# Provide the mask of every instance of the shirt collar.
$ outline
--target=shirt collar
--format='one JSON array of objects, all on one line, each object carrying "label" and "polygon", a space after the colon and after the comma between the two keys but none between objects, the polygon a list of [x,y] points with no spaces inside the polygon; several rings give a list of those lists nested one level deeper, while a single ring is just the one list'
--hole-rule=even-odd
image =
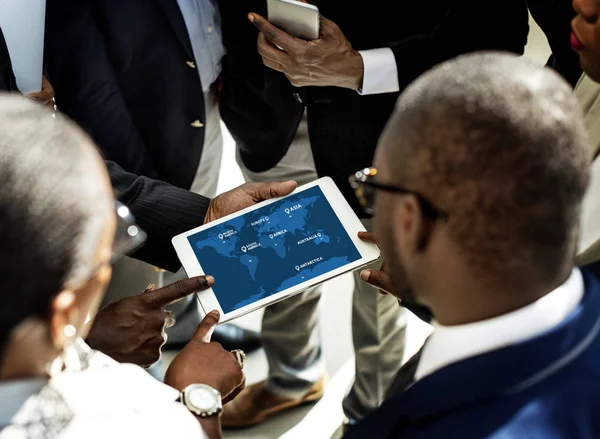
[{"label": "shirt collar", "polygon": [[577,306],[582,300],[584,293],[584,284],[582,275],[579,269],[575,268],[566,282],[559,287],[533,303],[517,310],[494,318],[463,325],[447,326],[434,323],[434,331],[424,346],[421,358],[415,374],[416,381],[451,364],[521,342],[542,334],[562,322]]},{"label": "shirt collar", "polygon": [[11,424],[14,417],[19,411],[30,397],[39,394],[43,387],[48,383],[47,379],[37,379],[13,381],[4,383],[0,382],[0,411],[0,430],[4,427]]}]

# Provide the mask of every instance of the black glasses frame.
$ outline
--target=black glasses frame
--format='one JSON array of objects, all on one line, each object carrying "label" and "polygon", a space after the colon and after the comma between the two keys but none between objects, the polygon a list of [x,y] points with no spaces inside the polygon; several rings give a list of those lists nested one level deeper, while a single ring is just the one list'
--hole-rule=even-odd
[{"label": "black glasses frame", "polygon": [[349,181],[351,186],[354,190],[357,198],[366,213],[374,215],[374,208],[365,196],[365,192],[363,186],[369,187],[376,190],[381,190],[386,192],[404,195],[412,195],[416,197],[420,204],[425,216],[432,219],[436,219],[447,220],[449,214],[437,208],[421,194],[397,185],[390,185],[374,181],[374,177],[377,173],[376,168],[366,168],[350,176]]}]

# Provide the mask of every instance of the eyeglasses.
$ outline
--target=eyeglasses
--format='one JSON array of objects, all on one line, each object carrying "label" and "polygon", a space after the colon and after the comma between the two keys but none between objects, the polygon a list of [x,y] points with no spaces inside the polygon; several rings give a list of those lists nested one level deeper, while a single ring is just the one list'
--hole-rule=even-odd
[{"label": "eyeglasses", "polygon": [[115,201],[115,210],[117,221],[115,236],[113,243],[110,263],[113,264],[117,262],[125,256],[131,253],[137,249],[146,241],[147,235],[135,222],[135,220],[129,208],[120,202]]},{"label": "eyeglasses", "polygon": [[379,183],[375,181],[375,177],[378,173],[376,168],[366,168],[357,172],[349,177],[350,186],[354,189],[357,199],[367,214],[374,215],[375,198],[377,190],[381,190],[392,193],[409,195],[413,195],[418,199],[425,216],[432,219],[447,219],[448,214],[434,207],[432,203],[418,193],[401,187]]}]

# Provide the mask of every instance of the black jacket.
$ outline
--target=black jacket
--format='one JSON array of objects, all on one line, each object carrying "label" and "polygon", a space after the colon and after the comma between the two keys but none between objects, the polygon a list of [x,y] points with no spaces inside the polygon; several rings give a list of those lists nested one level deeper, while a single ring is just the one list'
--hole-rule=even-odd
[{"label": "black jacket", "polygon": [[552,53],[548,65],[556,70],[575,87],[582,73],[578,55],[570,46],[571,21],[576,14],[572,6],[572,0],[526,0],[532,16],[547,37]]},{"label": "black jacket", "polygon": [[[180,263],[171,244],[171,239],[178,234],[185,232],[202,224],[209,205],[210,199],[173,186],[167,183],[135,175],[125,171],[115,163],[107,161],[107,166],[116,197],[130,208],[135,217],[138,224],[148,233],[146,244],[133,256],[139,259],[151,264],[176,272],[180,268]],[[16,91],[16,86],[10,62],[9,54],[0,28],[0,91]]]},{"label": "black jacket", "polygon": [[[294,136],[303,112],[307,107],[310,140],[317,170],[320,176],[331,175],[358,212],[362,212],[354,199],[347,181],[349,175],[359,169],[371,165],[377,141],[394,107],[398,94],[394,93],[362,97],[354,91],[331,87],[293,88],[284,75],[264,67],[256,50],[257,31],[247,19],[247,13],[251,11],[266,15],[266,2],[262,0],[222,0],[223,35],[228,53],[224,61],[221,115],[239,145],[244,162],[252,171],[265,171],[274,166],[285,154]],[[337,23],[356,50],[391,47],[396,57],[401,90],[432,66],[462,53],[484,49],[505,50],[522,53],[527,40],[528,16],[525,0],[506,0],[482,3],[478,0],[434,0],[430,1],[388,0],[313,0],[323,15]]]},{"label": "black jacket", "polygon": [[0,30],[0,91],[17,91],[16,81],[14,76],[10,59],[7,46],[1,28]]},{"label": "black jacket", "polygon": [[47,0],[45,63],[49,78],[54,87],[58,107],[88,131],[103,151],[107,159],[116,162],[129,172],[163,180],[188,190],[193,182],[201,155],[204,139],[204,128],[190,125],[196,121],[204,123],[205,116],[203,91],[197,69],[190,64],[194,59],[186,27],[176,0]]}]

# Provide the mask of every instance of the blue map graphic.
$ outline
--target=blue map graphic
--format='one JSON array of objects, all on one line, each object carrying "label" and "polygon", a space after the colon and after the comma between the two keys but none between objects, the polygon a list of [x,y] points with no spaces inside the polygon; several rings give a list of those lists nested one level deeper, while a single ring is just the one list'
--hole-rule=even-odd
[{"label": "blue map graphic", "polygon": [[362,257],[319,187],[316,186],[188,237],[190,243],[205,273],[215,277],[214,291],[223,309],[227,313],[356,261]]}]

